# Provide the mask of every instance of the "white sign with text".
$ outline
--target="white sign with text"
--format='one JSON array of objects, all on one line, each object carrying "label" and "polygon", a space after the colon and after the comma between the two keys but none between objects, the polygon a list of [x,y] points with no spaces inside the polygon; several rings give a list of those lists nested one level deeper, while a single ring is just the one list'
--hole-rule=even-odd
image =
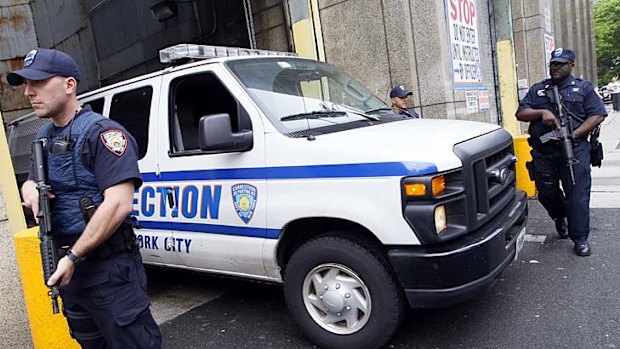
[{"label": "white sign with text", "polygon": [[478,15],[478,10],[476,0],[446,0],[446,14],[449,38],[449,47],[451,58],[453,81],[453,88],[463,88],[482,87],[482,69],[479,38],[477,21]]}]

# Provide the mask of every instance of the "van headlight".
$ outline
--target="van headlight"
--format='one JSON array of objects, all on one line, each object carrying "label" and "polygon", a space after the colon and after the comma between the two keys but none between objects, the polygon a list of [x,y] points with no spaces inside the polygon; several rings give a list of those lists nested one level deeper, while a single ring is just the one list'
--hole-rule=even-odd
[{"label": "van headlight", "polygon": [[440,205],[435,208],[434,213],[434,220],[436,232],[438,235],[447,229],[447,221],[446,210],[444,205]]}]

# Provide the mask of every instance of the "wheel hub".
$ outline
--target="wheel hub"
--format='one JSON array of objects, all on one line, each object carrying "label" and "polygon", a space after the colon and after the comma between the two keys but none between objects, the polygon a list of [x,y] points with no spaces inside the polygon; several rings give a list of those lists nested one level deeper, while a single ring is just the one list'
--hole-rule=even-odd
[{"label": "wheel hub", "polygon": [[344,296],[336,291],[326,291],[322,296],[322,302],[327,312],[336,313],[340,312],[343,310],[345,303]]},{"label": "wheel hub", "polygon": [[304,281],[303,290],[304,303],[309,314],[318,325],[333,333],[345,335],[354,333],[363,328],[370,316],[371,310],[370,293],[367,287],[354,271],[341,264],[325,263],[316,267],[308,273]]}]

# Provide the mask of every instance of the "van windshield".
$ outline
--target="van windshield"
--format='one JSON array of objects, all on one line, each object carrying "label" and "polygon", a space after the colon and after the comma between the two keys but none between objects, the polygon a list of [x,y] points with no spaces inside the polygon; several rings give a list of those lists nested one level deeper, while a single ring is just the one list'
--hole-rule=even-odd
[{"label": "van windshield", "polygon": [[[320,134],[347,129],[367,126],[374,123],[381,122],[377,116],[387,114],[395,116],[388,106],[360,83],[338,69],[323,62],[303,59],[275,57],[232,61],[226,64],[247,89],[276,127],[286,134],[305,134],[309,131],[320,129]],[[370,109],[373,113],[366,113]]]}]

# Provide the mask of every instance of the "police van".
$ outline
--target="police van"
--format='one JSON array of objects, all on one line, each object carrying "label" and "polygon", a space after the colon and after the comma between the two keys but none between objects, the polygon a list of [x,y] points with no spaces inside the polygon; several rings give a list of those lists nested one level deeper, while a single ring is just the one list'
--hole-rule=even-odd
[{"label": "police van", "polygon": [[[269,51],[184,44],[160,50],[160,59],[170,67],[79,96],[81,102],[124,125],[139,142],[139,164],[144,183],[135,193],[132,216],[145,264],[228,275],[283,284],[286,302],[294,319],[308,338],[323,348],[373,348],[385,344],[397,329],[407,308],[437,308],[459,303],[487,289],[518,254],[523,245],[528,209],[526,195],[515,187],[515,159],[511,135],[495,124],[466,121],[403,118],[356,80],[327,63]],[[18,179],[27,173],[31,139],[44,121],[30,115],[7,126]]]}]

